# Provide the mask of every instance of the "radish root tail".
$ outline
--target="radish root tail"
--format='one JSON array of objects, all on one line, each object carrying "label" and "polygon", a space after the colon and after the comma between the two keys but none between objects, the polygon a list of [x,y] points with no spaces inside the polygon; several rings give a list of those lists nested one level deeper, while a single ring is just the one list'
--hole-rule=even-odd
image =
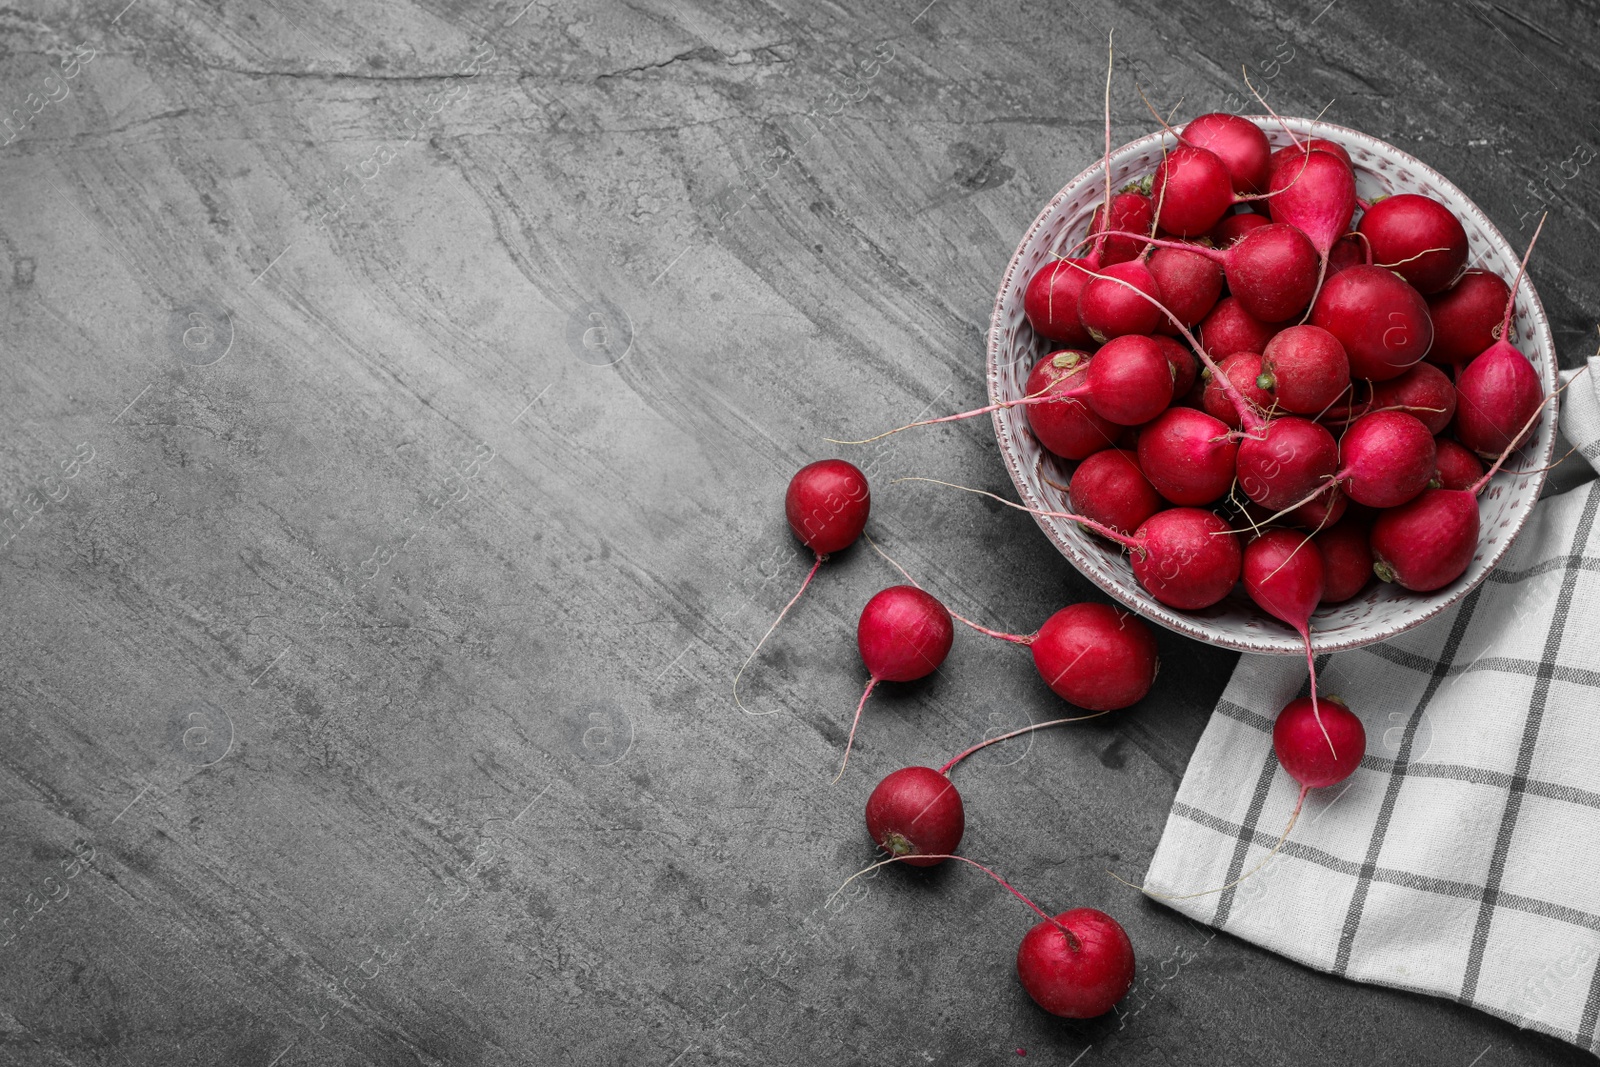
[{"label": "radish root tail", "polygon": [[1281,850],[1301,813],[1305,799],[1310,787],[1302,786],[1293,812],[1282,834],[1270,852],[1254,867],[1226,885],[1198,892],[1178,895],[1166,894],[1148,889],[1130,882],[1111,872],[1106,872],[1123,884],[1140,891],[1155,899],[1170,901],[1177,901],[1197,898],[1222,892],[1235,887],[1262,869]]},{"label": "radish root tail", "polygon": [[[946,605],[945,609],[952,618],[987,636],[1020,644],[1031,644],[1033,636],[1011,634],[998,631],[985,627],[951,610]],[[870,536],[864,533],[869,545],[898,571],[913,586],[919,589],[924,588],[895,559],[887,554]]]},{"label": "radish root tail", "polygon": [[1022,406],[1062,399],[1062,395],[1052,395],[1042,391],[1013,401],[1000,401],[975,409],[937,418],[921,420],[906,424],[865,439],[856,440],[822,439],[828,443],[855,446],[869,444],[909,429],[967,419],[1000,410],[1018,406]]},{"label": "radish root tail", "polygon": [[826,556],[818,553],[815,561],[799,589],[783,609],[749,655],[736,674],[732,688],[734,701],[743,713],[750,716],[763,716],[777,713],[778,709],[770,711],[754,711],[743,705],[738,694],[738,686],[742,675],[790,610],[806,590]]},{"label": "radish root tail", "polygon": [[837,784],[846,769],[853,745],[853,741],[865,703],[880,680],[874,676],[869,681],[858,703],[847,740],[847,744],[840,768],[831,784]]},{"label": "radish root tail", "polygon": [[829,897],[824,906],[829,906],[837,896],[857,878],[888,865],[910,859],[956,860],[978,869],[997,882],[1044,921],[1056,926],[1065,936],[1072,951],[1080,951],[1081,944],[1075,935],[1056,919],[1042,910],[1038,905],[990,868],[969,858],[953,854],[909,854],[905,856],[895,856],[868,866],[852,875]]},{"label": "radish root tail", "polygon": [[940,773],[948,775],[951,769],[967,757],[987,747],[1034,731],[1066,724],[1079,722],[1101,717],[1111,712],[1101,711],[1086,715],[1059,719],[1032,725],[986,740],[959,753],[940,768]]},{"label": "radish root tail", "polygon": [[1064,518],[1078,523],[1126,547],[1139,548],[1139,542],[1105,525],[1069,512],[1034,509],[1005,499],[994,493],[936,479],[912,476],[894,479],[892,484],[909,481],[928,482],[991,498],[1011,508],[1044,517]]}]

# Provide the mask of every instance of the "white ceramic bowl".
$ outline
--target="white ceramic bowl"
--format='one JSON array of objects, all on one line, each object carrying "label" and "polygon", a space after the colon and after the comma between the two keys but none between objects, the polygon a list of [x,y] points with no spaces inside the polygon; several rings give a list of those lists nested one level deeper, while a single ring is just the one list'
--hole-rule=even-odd
[{"label": "white ceramic bowl", "polygon": [[[1422,595],[1376,581],[1352,601],[1319,610],[1312,619],[1313,647],[1318,653],[1342,650],[1388,639],[1437,615],[1474,588],[1501,559],[1537,501],[1545,475],[1499,473],[1480,496],[1481,544],[1463,577],[1439,591]],[[1051,343],[1035,335],[1023,313],[1023,295],[1028,281],[1053,253],[1086,236],[1090,216],[1104,194],[1103,168],[1098,160],[1053,198],[1030,227],[1009,264],[995,305],[988,345],[988,386],[993,401],[1020,400],[1030,368]],[[1153,622],[1207,643],[1253,653],[1304,654],[1299,635],[1258,608],[1239,588],[1219,604],[1199,612],[1182,612],[1159,603],[1136,582],[1126,555],[1110,549],[1066,519],[1037,518],[1045,534],[1078,569],[1116,599]],[[1315,137],[1337,142],[1350,152],[1361,198],[1406,192],[1427,194],[1449,206],[1464,225],[1469,241],[1469,265],[1488,268],[1510,282],[1520,259],[1484,214],[1457,187],[1428,166],[1396,148],[1358,131],[1319,121],[1291,118],[1284,120],[1299,138]],[[1028,428],[1025,407],[998,410],[993,417],[1000,451],[1023,502],[1041,510],[1069,510],[1066,495],[1049,484],[1044,477],[1065,485],[1073,465],[1044,451]],[[1531,282],[1524,276],[1517,293],[1512,342],[1536,364],[1550,399],[1533,439],[1506,465],[1519,470],[1548,466],[1555,444],[1556,357],[1548,322]],[[1114,188],[1153,172],[1165,145],[1176,143],[1170,134],[1152,134],[1124,146],[1110,157]],[[1276,147],[1290,143],[1277,119],[1249,115]]]}]

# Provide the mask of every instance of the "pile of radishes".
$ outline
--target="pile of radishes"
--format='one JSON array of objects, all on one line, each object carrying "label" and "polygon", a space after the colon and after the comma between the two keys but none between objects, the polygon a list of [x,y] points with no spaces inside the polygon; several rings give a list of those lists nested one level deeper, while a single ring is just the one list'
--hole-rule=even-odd
[{"label": "pile of radishes", "polygon": [[[1463,575],[1479,542],[1478,493],[1535,425],[1546,401],[1539,373],[1509,338],[1518,282],[1469,266],[1467,233],[1445,204],[1414,193],[1361,202],[1348,153],[1330,141],[1296,139],[1276,152],[1255,123],[1231,114],[1208,114],[1185,125],[1152,174],[1113,194],[1108,124],[1106,193],[1083,239],[1037,271],[1025,287],[1024,312],[1035,334],[1049,343],[1028,377],[1025,396],[918,426],[1020,405],[1041,447],[1075,466],[1064,488],[1072,511],[1031,512],[1071,519],[1129,555],[1134,576],[1156,601],[1185,612],[1211,607],[1240,585],[1254,602],[1302,636],[1311,673],[1310,696],[1284,707],[1273,731],[1273,750],[1304,796],[1353,774],[1366,745],[1361,720],[1336,698],[1318,699],[1309,632],[1314,610],[1356,597],[1375,578],[1419,593],[1440,589]],[[1084,1019],[1107,1011],[1127,992],[1134,975],[1133,947],[1119,923],[1100,911],[1079,908],[1050,916],[983,865],[957,854],[967,814],[949,774],[968,754],[1023,733],[1106,714],[1141,700],[1157,675],[1156,646],[1147,623],[1124,610],[1088,603],[1065,606],[1031,635],[1006,634],[970,621],[913,582],[884,589],[865,603],[856,632],[867,679],[844,750],[847,763],[863,708],[876,685],[925,678],[945,662],[958,621],[985,635],[1028,647],[1042,680],[1061,698],[1086,711],[975,744],[939,767],[906,767],[883,778],[865,804],[869,834],[892,862],[924,867],[955,858],[994,877],[1040,916],[1016,954],[1019,978],[1036,1003],[1057,1015]],[[792,530],[817,556],[802,593],[825,558],[861,537],[871,507],[866,478],[843,459],[803,467],[790,484],[785,507]]]},{"label": "pile of radishes", "polygon": [[1235,115],[1211,114],[1192,120],[1149,178],[1106,198],[1077,254],[1054,259],[1029,279],[1023,305],[1032,330],[1056,349],[1041,355],[1026,384],[1027,422],[1043,449],[1078,465],[1067,488],[1074,518],[1133,551],[1134,575],[1154,598],[1177,609],[1201,609],[1222,600],[1240,578],[1261,608],[1304,633],[1312,609],[1354,598],[1374,576],[1420,593],[1439,589],[1462,576],[1479,541],[1476,493],[1488,479],[1480,457],[1500,463],[1532,427],[1545,400],[1539,372],[1509,341],[1513,288],[1492,272],[1468,268],[1465,229],[1445,205],[1422,194],[1398,194],[1366,205],[1358,200],[1349,155],[1332,141],[1299,141],[1273,152],[1260,127]]}]

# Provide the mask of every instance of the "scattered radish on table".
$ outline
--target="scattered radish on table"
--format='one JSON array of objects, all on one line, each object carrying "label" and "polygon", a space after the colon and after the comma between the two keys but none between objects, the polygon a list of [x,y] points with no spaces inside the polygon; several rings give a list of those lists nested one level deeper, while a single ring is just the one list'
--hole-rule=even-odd
[{"label": "scattered radish on table", "polygon": [[1040,1007],[1059,1018],[1088,1019],[1104,1015],[1127,994],[1133,983],[1136,965],[1133,947],[1124,929],[1109,915],[1092,908],[1073,909],[1051,916],[989,867],[963,856],[953,854],[931,855],[892,856],[856,873],[835,892],[835,897],[856,878],[887,865],[898,863],[925,866],[950,858],[982,871],[1041,918],[1022,938],[1016,958],[1017,975],[1024,988]]},{"label": "scattered radish on table", "polygon": [[895,771],[880,781],[871,794],[866,804],[866,822],[869,834],[883,851],[914,866],[933,866],[958,848],[965,829],[965,812],[961,796],[944,772],[921,766],[911,766]]},{"label": "scattered radish on table", "polygon": [[[1365,729],[1360,720],[1339,697],[1327,696],[1319,704],[1311,698],[1298,698],[1284,707],[1275,719],[1272,732],[1273,751],[1280,765],[1299,785],[1297,800],[1284,830],[1270,851],[1253,867],[1225,885],[1190,893],[1174,894],[1144,890],[1148,895],[1165,900],[1181,900],[1216,894],[1235,887],[1262,869],[1283,847],[1298,820],[1310,791],[1335,785],[1348,779],[1358,768],[1366,746]],[[1132,885],[1113,873],[1116,880]]]},{"label": "scattered radish on table", "polygon": [[867,699],[880,682],[907,682],[924,678],[938,669],[948,655],[953,642],[953,626],[950,612],[935,598],[916,586],[892,586],[877,593],[864,607],[858,620],[857,633],[858,650],[869,673],[869,679],[855,711],[837,781],[847,766],[857,727]]},{"label": "scattered radish on table", "polygon": [[741,666],[733,681],[732,693],[736,705],[747,714],[771,714],[767,712],[752,712],[741,703],[738,692],[740,678],[768,639],[802,595],[827,557],[850,546],[863,532],[870,510],[870,491],[865,475],[855,466],[843,460],[829,459],[812,463],[800,469],[791,479],[785,497],[785,516],[794,535],[815,554],[815,560],[799,589],[785,606]]}]

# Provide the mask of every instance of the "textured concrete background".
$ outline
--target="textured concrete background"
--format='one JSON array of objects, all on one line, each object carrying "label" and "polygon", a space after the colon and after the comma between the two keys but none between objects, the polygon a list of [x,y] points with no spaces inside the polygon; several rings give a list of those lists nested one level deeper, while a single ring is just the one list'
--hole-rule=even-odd
[{"label": "textured concrete background", "polygon": [[[1138,986],[1118,1016],[1072,1025],[1040,1014],[1015,982],[1011,957],[1030,916],[971,870],[887,871],[825,907],[842,878],[872,859],[859,814],[867,789],[890,768],[941,759],[983,735],[1062,713],[1019,650],[963,634],[937,677],[874,696],[849,774],[829,787],[863,675],[852,639],[860,604],[896,576],[862,547],[835,558],[747,677],[748,717],[730,702],[729,680],[810,562],[781,521],[781,490],[794,468],[838,450],[822,442],[982,403],[982,342],[997,281],[1022,230],[1052,193],[1099,153],[1105,32],[1117,28],[1114,120],[1119,144],[1151,127],[1133,86],[1186,113],[1240,106],[1244,65],[1285,113],[1326,114],[1407,148],[1457,180],[1519,244],[1544,206],[1553,211],[1533,267],[1569,366],[1591,345],[1600,307],[1597,14],[1591,4],[1151,3],[922,0],[860,9],[801,0],[446,0],[21,2],[0,5],[0,138],[0,504],[11,517],[0,567],[0,1062],[31,1065],[1003,1063],[1472,1064],[1582,1063],[1590,1058],[1452,1004],[1328,979],[1177,918],[1104,874],[1139,875],[1233,656],[1161,634],[1164,671],[1148,700],[1105,723],[1043,735],[966,767],[967,854],[994,863],[1047,906],[1099,906],[1121,917],[1140,953]],[[889,479],[915,473],[1008,490],[986,420],[902,436],[852,453],[877,486],[871,532],[956,609],[1022,631],[1090,591],[1023,515]]]}]

